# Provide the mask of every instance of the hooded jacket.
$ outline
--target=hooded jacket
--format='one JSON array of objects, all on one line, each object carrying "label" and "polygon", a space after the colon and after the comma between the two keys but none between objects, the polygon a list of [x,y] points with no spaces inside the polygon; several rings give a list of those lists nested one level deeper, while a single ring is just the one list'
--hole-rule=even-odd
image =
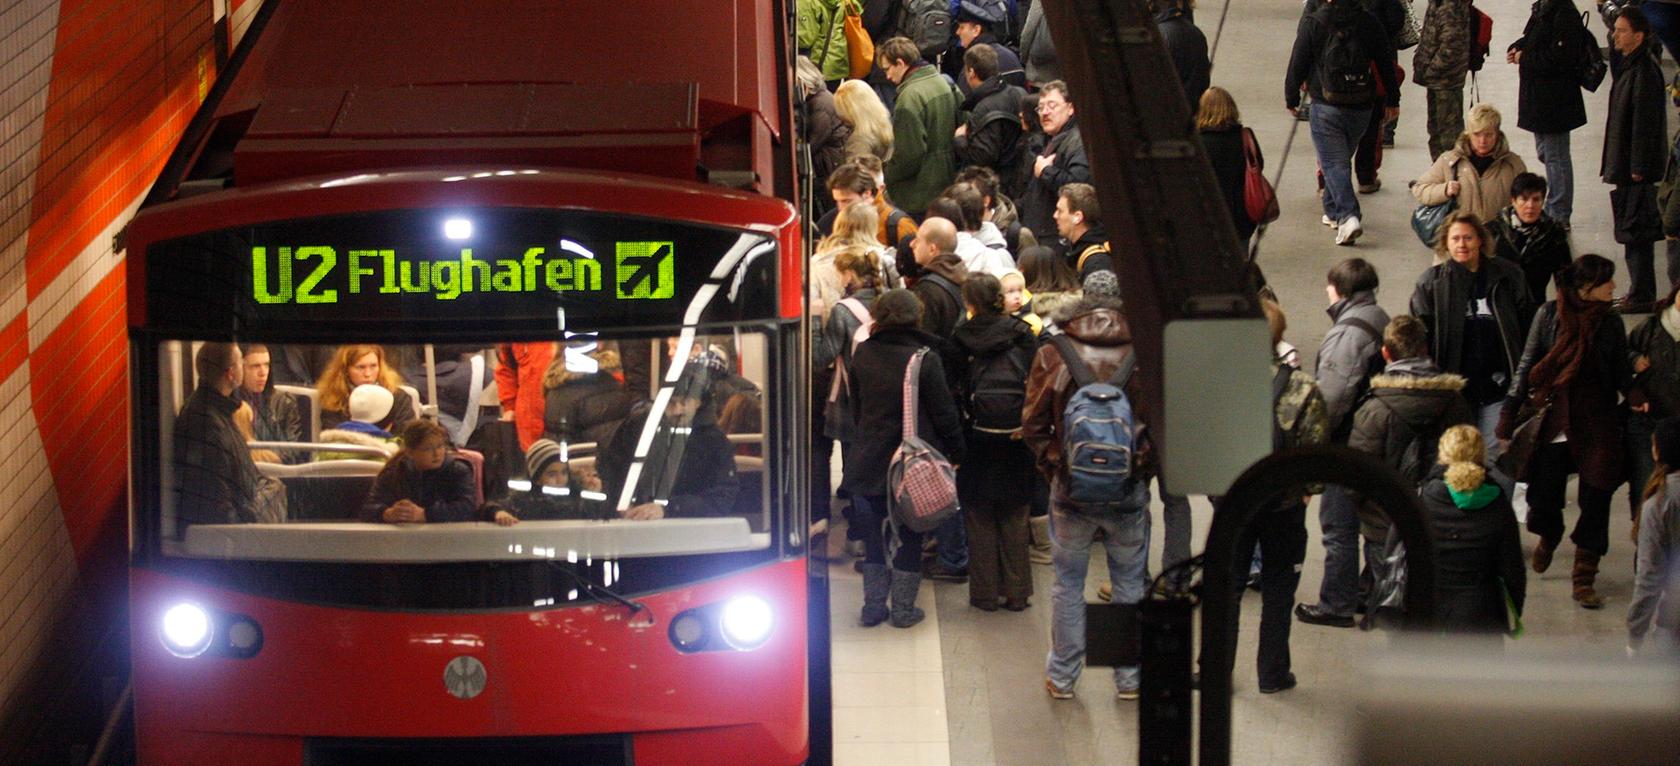
[{"label": "hooded jacket", "polygon": [[610,373],[603,371],[568,377],[545,389],[544,438],[573,443],[593,442],[598,445],[609,439],[618,426],[629,414],[633,398]]},{"label": "hooded jacket", "polygon": [[1567,234],[1558,223],[1543,212],[1536,223],[1520,228],[1513,208],[1507,205],[1487,225],[1494,239],[1495,255],[1518,265],[1522,270],[1529,289],[1530,299],[1536,307],[1546,301],[1546,290],[1557,271],[1567,266],[1573,260]]},{"label": "hooded jacket", "polygon": [[957,328],[952,340],[957,352],[953,359],[953,365],[959,382],[960,404],[965,414],[964,421],[971,429],[968,433],[972,436],[972,416],[968,411],[969,403],[974,393],[972,377],[977,365],[990,362],[998,355],[1005,354],[1020,372],[1019,384],[1024,392],[1026,378],[1036,351],[1036,343],[1030,324],[1012,315],[990,314],[973,317]]},{"label": "hooded jacket", "polygon": [[1098,271],[1106,271],[1118,273],[1108,246],[1108,239],[1103,227],[1097,226],[1088,229],[1074,242],[1070,244],[1068,253],[1070,261],[1082,282],[1085,278]]},{"label": "hooded jacket", "polygon": [[951,183],[955,172],[955,157],[952,146],[961,99],[958,93],[932,65],[922,64],[910,69],[898,87],[896,101],[891,115],[894,141],[893,155],[884,165],[885,185],[895,202],[909,213],[920,215],[934,198]]},{"label": "hooded jacket", "polygon": [[1521,50],[1524,56],[1519,62],[1518,128],[1536,133],[1560,133],[1584,126],[1587,120],[1580,81],[1580,69],[1570,61],[1552,61],[1551,51],[1555,49],[1560,35],[1596,43],[1591,32],[1583,28],[1579,14],[1572,0],[1539,0],[1534,3],[1522,37],[1512,43],[1507,50]]},{"label": "hooded jacket", "polygon": [[1492,221],[1510,202],[1512,184],[1517,176],[1527,170],[1522,158],[1511,152],[1505,135],[1502,130],[1492,152],[1493,161],[1485,172],[1478,173],[1472,163],[1473,152],[1468,134],[1460,135],[1454,148],[1442,153],[1425,173],[1416,180],[1411,189],[1414,198],[1422,205],[1437,205],[1450,200],[1446,192],[1448,182],[1456,180],[1461,184],[1456,198],[1457,210],[1474,214],[1483,222]]},{"label": "hooded jacket", "polygon": [[[1394,361],[1387,365],[1383,373],[1372,378],[1370,393],[1354,414],[1348,446],[1375,456],[1399,472],[1410,445],[1420,440],[1435,439],[1450,426],[1474,423],[1470,406],[1461,394],[1466,382],[1461,376],[1443,373],[1426,356]],[[1385,538],[1388,526],[1386,515],[1362,505],[1360,509],[1361,533],[1368,540],[1380,542]],[[1435,450],[1427,449],[1419,454],[1431,454]]]},{"label": "hooded jacket", "polygon": [[959,166],[991,167],[1002,179],[1014,174],[1022,157],[1020,141],[1023,131],[1019,116],[1021,104],[1026,94],[1022,88],[1007,82],[1001,74],[977,86],[963,103],[961,109],[969,114],[964,135],[955,137],[953,145]]},{"label": "hooded jacket", "polygon": [[[1466,318],[1477,275],[1461,264],[1451,260],[1431,267],[1420,275],[1410,301],[1410,313],[1423,321],[1429,332],[1431,357],[1444,371],[1462,373],[1465,368],[1465,332]],[[1501,259],[1483,256],[1479,269],[1486,272],[1489,307],[1496,321],[1505,358],[1499,361],[1514,374],[1521,355],[1528,325],[1527,320],[1534,310],[1522,272],[1516,265]]]},{"label": "hooded jacket", "polygon": [[[965,308],[959,297],[962,285],[968,277],[968,272],[960,258],[954,253],[943,253],[923,266],[924,275],[909,288],[922,302],[924,309],[920,328],[948,341],[964,314]],[[955,294],[945,286],[927,278],[926,274],[935,274],[949,281],[956,289]]]},{"label": "hooded jacket", "polygon": [[[383,437],[378,434],[354,428],[363,425],[356,421],[347,421],[338,428],[320,432],[319,441],[324,443],[339,444],[376,448],[384,452],[384,458],[361,452],[345,452],[323,451],[315,453],[314,459],[318,461],[345,459],[382,461],[387,460],[396,453],[399,447],[394,437],[390,437],[388,433]],[[367,426],[376,429],[376,426]]]},{"label": "hooded jacket", "polygon": [[[1046,342],[1037,350],[1027,382],[1022,434],[1041,474],[1053,481],[1065,485],[1070,479],[1062,457],[1061,422],[1068,401],[1078,388],[1055,346]],[[1098,379],[1106,380],[1114,375],[1128,356],[1134,353],[1129,325],[1124,315],[1116,309],[1098,308],[1078,312],[1062,328],[1078,350],[1080,358]],[[1142,481],[1154,474],[1154,455],[1146,429],[1137,438],[1132,475]],[[1141,404],[1142,388],[1135,374],[1125,390],[1135,409]],[[1139,412],[1136,418],[1139,425],[1147,421]]]},{"label": "hooded jacket", "polygon": [[797,5],[797,40],[800,51],[808,54],[814,64],[822,71],[824,79],[831,81],[843,79],[849,74],[849,61],[848,46],[844,32],[844,6],[850,5],[857,9],[856,4],[841,0],[798,0]]},{"label": "hooded jacket", "polygon": [[1420,492],[1425,522],[1435,547],[1438,625],[1448,631],[1501,633],[1507,630],[1505,599],[1507,593],[1519,615],[1523,609],[1526,591],[1526,572],[1515,515],[1510,504],[1511,485],[1508,479],[1491,470],[1481,487],[1468,493],[1454,491],[1445,483],[1446,466],[1437,466]]},{"label": "hooded jacket", "polygon": [[[903,381],[910,359],[919,348],[936,349],[939,339],[917,328],[879,328],[854,352],[850,377],[851,395],[857,417],[853,440],[847,444],[841,489],[872,498],[887,495],[887,472],[893,455],[902,441]],[[960,464],[966,448],[959,410],[952,397],[941,355],[935,350],[925,356],[918,377],[917,434],[953,463]]]},{"label": "hooded jacket", "polygon": [[[1337,431],[1345,418],[1349,417],[1357,404],[1358,389],[1374,359],[1381,356],[1382,335],[1389,321],[1389,315],[1377,304],[1374,292],[1364,291],[1345,297],[1327,309],[1333,324],[1325,336],[1316,359],[1315,377],[1325,401],[1332,432]],[[1375,336],[1352,323],[1354,319],[1365,321],[1375,330]]]}]

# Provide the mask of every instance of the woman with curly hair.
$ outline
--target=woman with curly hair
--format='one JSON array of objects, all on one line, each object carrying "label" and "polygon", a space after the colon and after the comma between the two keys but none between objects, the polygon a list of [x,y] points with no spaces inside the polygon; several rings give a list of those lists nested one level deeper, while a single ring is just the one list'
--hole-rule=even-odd
[{"label": "woman with curly hair", "polygon": [[1438,443],[1437,465],[1420,490],[1425,522],[1436,545],[1437,615],[1441,629],[1460,632],[1501,633],[1509,629],[1506,603],[1519,616],[1525,600],[1526,577],[1515,517],[1511,504],[1511,483],[1507,477],[1487,470],[1485,446],[1479,431],[1470,425],[1458,425],[1445,430]]},{"label": "woman with curly hair", "polygon": [[349,405],[350,393],[355,387],[365,384],[377,384],[392,392],[393,404],[386,421],[376,424],[393,433],[399,433],[406,424],[416,418],[416,409],[412,399],[401,387],[403,381],[399,373],[389,364],[383,347],[372,344],[352,344],[339,347],[316,386],[320,400],[322,431],[335,428],[351,418]]}]

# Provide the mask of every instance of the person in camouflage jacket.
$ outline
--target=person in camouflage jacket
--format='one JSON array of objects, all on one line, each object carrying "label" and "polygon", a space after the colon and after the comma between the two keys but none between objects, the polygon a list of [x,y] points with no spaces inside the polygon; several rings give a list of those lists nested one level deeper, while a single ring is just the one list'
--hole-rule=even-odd
[{"label": "person in camouflage jacket", "polygon": [[1426,88],[1430,155],[1432,160],[1453,147],[1464,128],[1463,88],[1470,65],[1472,41],[1470,35],[1473,13],[1470,0],[1429,0],[1413,61],[1413,81]]}]

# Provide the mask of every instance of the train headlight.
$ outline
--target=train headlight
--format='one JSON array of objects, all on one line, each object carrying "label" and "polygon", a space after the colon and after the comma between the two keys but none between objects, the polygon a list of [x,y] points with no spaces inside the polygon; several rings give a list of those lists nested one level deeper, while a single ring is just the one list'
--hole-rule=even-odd
[{"label": "train headlight", "polygon": [[738,650],[750,650],[762,645],[769,638],[773,625],[773,613],[769,604],[763,599],[756,596],[738,596],[725,603],[720,620],[723,635],[729,645]]},{"label": "train headlight", "polygon": [[210,647],[212,636],[212,625],[210,616],[206,610],[195,604],[183,602],[170,607],[163,615],[160,634],[162,642],[168,651],[180,658],[193,658],[203,653]]},{"label": "train headlight", "polygon": [[706,622],[700,615],[694,612],[686,612],[679,615],[672,621],[670,629],[670,636],[674,644],[683,651],[688,652],[700,651],[705,648],[708,641]]},{"label": "train headlight", "polygon": [[445,220],[443,224],[443,231],[446,238],[453,240],[465,240],[472,237],[474,229],[473,222],[469,219],[457,217],[453,217]]}]

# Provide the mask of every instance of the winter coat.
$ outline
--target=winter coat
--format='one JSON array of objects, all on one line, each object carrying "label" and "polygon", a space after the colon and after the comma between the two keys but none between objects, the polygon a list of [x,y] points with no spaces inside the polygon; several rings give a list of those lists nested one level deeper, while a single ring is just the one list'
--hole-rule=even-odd
[{"label": "winter coat", "polygon": [[[611,503],[618,500],[649,417],[659,418],[636,488],[632,495],[632,505],[665,500],[665,516],[675,518],[715,517],[732,514],[741,489],[734,462],[736,451],[718,425],[715,410],[703,406],[690,422],[666,424],[660,414],[646,407],[639,408],[619,426],[598,459],[598,471]],[[711,398],[716,401],[726,401],[727,396],[714,390]],[[674,469],[669,462],[674,459],[678,461]]]},{"label": "winter coat", "polygon": [[1301,16],[1286,74],[1284,89],[1285,105],[1292,110],[1299,106],[1303,84],[1315,102],[1323,102],[1322,85],[1319,81],[1318,59],[1324,52],[1331,30],[1350,24],[1359,38],[1361,47],[1375,64],[1379,82],[1374,90],[1373,101],[1395,107],[1400,103],[1400,92],[1394,49],[1380,21],[1357,2],[1337,2]]},{"label": "winter coat", "polygon": [[[1046,342],[1038,348],[1028,377],[1023,418],[1022,435],[1041,475],[1064,486],[1071,480],[1063,460],[1061,439],[1062,417],[1068,401],[1078,388],[1055,345]],[[1113,376],[1127,357],[1135,353],[1128,321],[1122,313],[1112,309],[1100,308],[1080,312],[1061,326],[1062,330],[1073,341],[1081,359],[1097,379],[1106,380]],[[1154,454],[1146,429],[1135,441],[1133,476],[1143,481],[1154,475]],[[1147,421],[1142,413],[1135,411],[1142,403],[1142,389],[1137,375],[1125,387],[1139,425]]]},{"label": "winter coat", "polygon": [[[812,345],[812,369],[820,371],[831,371],[836,359],[843,359],[849,365],[852,352],[852,340],[862,323],[849,308],[836,303],[828,309],[827,317],[814,334]],[[871,288],[863,288],[846,297],[860,302],[866,312],[878,296],[877,291]],[[825,394],[827,389],[823,387],[815,394]]]},{"label": "winter coat", "polygon": [[[1246,204],[1245,189],[1247,167],[1243,147],[1243,131],[1248,130],[1239,124],[1221,129],[1204,129],[1199,134],[1227,208],[1230,213],[1240,242],[1246,243],[1256,227],[1256,223],[1249,217]],[[1263,155],[1258,155],[1259,145],[1256,141],[1257,158],[1264,168]]]},{"label": "winter coat", "polygon": [[1664,491],[1646,501],[1641,510],[1637,531],[1636,568],[1627,619],[1630,646],[1637,648],[1649,637],[1663,637],[1672,651],[1680,634],[1680,590],[1672,583],[1680,573],[1680,518],[1680,472],[1667,474]]},{"label": "winter coat", "polygon": [[1628,399],[1629,405],[1650,404],[1649,418],[1654,422],[1669,417],[1680,415],[1680,344],[1663,326],[1663,316],[1669,309],[1665,306],[1663,310],[1651,315],[1629,334],[1628,353],[1630,364],[1640,356],[1647,356],[1651,365],[1645,372],[1635,375]]},{"label": "winter coat", "polygon": [[[987,31],[978,35],[971,45],[988,45],[996,52],[998,61],[998,76],[1007,84],[1025,89],[1027,80],[1021,58],[1013,48],[999,41],[995,34]],[[965,53],[968,48],[960,45],[960,41],[953,38],[950,50],[941,56],[942,73],[950,77],[956,84],[960,93],[965,97],[969,96],[972,90],[963,75]]]},{"label": "winter coat", "polygon": [[960,396],[959,405],[965,413],[964,423],[972,429],[966,433],[973,438],[972,415],[968,410],[974,392],[971,379],[977,364],[990,363],[998,354],[1006,354],[1020,372],[1020,381],[1024,390],[1025,381],[1036,351],[1036,342],[1030,326],[1024,321],[1011,315],[993,314],[973,317],[958,327],[953,335],[952,341],[957,353],[953,357],[952,366],[960,383],[958,389]]},{"label": "winter coat", "polygon": [[[249,393],[241,387],[235,391],[236,398],[252,407],[254,417],[252,427],[254,441],[302,442],[309,440],[309,429],[305,426],[304,415],[294,395],[275,390],[275,384],[271,375],[264,390],[258,394]],[[308,460],[308,453],[292,450],[279,452],[285,463],[298,463]]]},{"label": "winter coat", "polygon": [[1196,111],[1202,94],[1209,86],[1211,66],[1208,56],[1208,44],[1206,36],[1192,21],[1183,8],[1170,7],[1157,13],[1154,20],[1173,64],[1187,102],[1192,112]]},{"label": "winter coat", "polygon": [[806,53],[822,72],[825,80],[833,81],[845,78],[849,75],[849,55],[844,30],[844,12],[841,0],[796,0],[798,47],[802,53]]},{"label": "winter coat", "polygon": [[[1022,223],[1041,240],[1054,240],[1056,228],[1052,217],[1061,188],[1069,183],[1090,183],[1092,179],[1089,161],[1075,117],[1072,117],[1048,142],[1037,156],[1054,156],[1055,160],[1036,177],[1032,178],[1024,195],[1017,200],[1021,206]],[[1030,160],[1026,169],[1030,176],[1032,167]]]},{"label": "winter coat", "polygon": [[1512,184],[1517,175],[1527,171],[1523,160],[1510,150],[1505,136],[1502,131],[1492,153],[1493,161],[1485,172],[1478,173],[1470,160],[1473,155],[1468,134],[1461,135],[1454,148],[1442,153],[1425,173],[1416,180],[1410,191],[1420,205],[1436,205],[1449,201],[1446,191],[1448,182],[1457,180],[1460,184],[1456,207],[1458,211],[1474,214],[1485,223],[1496,217],[1501,210],[1510,204]]},{"label": "winter coat", "polygon": [[[925,275],[909,288],[923,303],[922,329],[942,339],[949,339],[965,312],[965,307],[960,297],[962,286],[969,274],[956,253],[944,253],[923,266],[924,272],[938,275],[950,282],[949,286],[939,284]],[[956,287],[955,291],[949,290],[950,285]]]},{"label": "winter coat", "polygon": [[[1358,389],[1366,374],[1373,366],[1373,359],[1380,358],[1382,341],[1381,336],[1389,321],[1389,315],[1377,304],[1374,292],[1367,291],[1344,297],[1327,310],[1333,324],[1322,341],[1316,360],[1315,377],[1325,401],[1332,431],[1338,430],[1343,420],[1351,415],[1357,403]],[[1376,331],[1374,336],[1352,323],[1354,319],[1363,320]]]},{"label": "winter coat", "polygon": [[[907,328],[877,329],[853,354],[849,389],[857,416],[853,441],[847,445],[841,489],[869,497],[887,496],[887,471],[893,455],[902,441],[903,381],[910,359],[919,348],[935,348],[940,340],[920,330]],[[952,397],[941,356],[935,351],[925,355],[918,380],[917,435],[954,463],[961,464],[966,448],[959,409]]]},{"label": "winter coat", "polygon": [[1028,10],[1022,29],[1020,44],[1021,55],[1028,82],[1037,86],[1063,78],[1055,47],[1051,37],[1049,26],[1044,16],[1042,3],[1034,2]]},{"label": "winter coat", "polygon": [[[545,382],[543,438],[573,444],[593,442],[599,446],[609,439],[630,412],[633,398],[613,375],[606,372],[579,374],[568,373],[560,377],[568,379],[555,381],[551,375]],[[552,381],[557,385],[546,385]]]},{"label": "winter coat", "polygon": [[853,132],[851,127],[840,118],[836,110],[833,94],[826,90],[820,90],[807,98],[809,120],[807,124],[807,141],[812,149],[813,175],[817,179],[827,179],[837,167],[847,159],[846,148]]},{"label": "winter coat", "polygon": [[[1567,435],[1570,452],[1582,481],[1600,489],[1613,490],[1623,481],[1623,428],[1618,406],[1619,395],[1631,390],[1632,374],[1627,342],[1619,316],[1609,312],[1600,321],[1592,341],[1592,355],[1569,382],[1552,393],[1553,406],[1540,432],[1539,444],[1551,443],[1560,433]],[[1556,345],[1558,310],[1556,301],[1545,304],[1536,314],[1501,413],[1498,434],[1507,439],[1518,424],[1519,409],[1535,392],[1529,377],[1530,370]]]},{"label": "winter coat", "polygon": [[[402,387],[392,390],[393,402],[389,413],[379,425],[391,433],[400,433],[405,425],[416,419],[415,413],[416,409],[413,398]],[[351,419],[347,411],[335,411],[323,409],[321,413],[321,427],[323,431],[338,428]]]},{"label": "winter coat", "polygon": [[1568,266],[1573,260],[1567,234],[1551,217],[1542,212],[1540,220],[1528,227],[1526,233],[1518,228],[1514,210],[1508,205],[1487,224],[1494,241],[1495,255],[1519,266],[1523,272],[1528,285],[1531,303],[1537,306],[1547,301],[1547,288],[1557,271]]},{"label": "winter coat", "polygon": [[384,510],[404,498],[425,509],[426,523],[473,521],[477,508],[473,469],[466,461],[450,455],[441,467],[428,471],[417,471],[406,458],[399,458],[385,467],[376,478],[361,508],[360,520],[371,523],[381,522]]},{"label": "winter coat", "polygon": [[1506,478],[1492,471],[1480,488],[1469,493],[1456,493],[1444,481],[1446,466],[1437,466],[1421,491],[1424,522],[1435,548],[1437,603],[1436,612],[1439,627],[1447,631],[1504,633],[1507,629],[1505,598],[1508,593],[1516,612],[1521,614],[1526,595],[1526,574],[1515,515],[1511,505],[1511,485]]},{"label": "winter coat", "polygon": [[[202,383],[189,397],[175,421],[173,433],[173,453],[178,531],[184,534],[186,527],[191,524],[267,523],[284,521],[284,490],[277,481],[262,476],[231,417],[241,403]],[[267,501],[277,492],[279,500],[278,507]]]},{"label": "winter coat", "polygon": [[1116,272],[1114,261],[1108,249],[1108,239],[1104,230],[1100,227],[1091,227],[1068,247],[1068,256],[1070,264],[1082,280],[1099,271]]},{"label": "winter coat", "polygon": [[1023,132],[1019,116],[1020,107],[1026,93],[1022,88],[1006,83],[1000,75],[991,79],[974,89],[962,105],[962,110],[970,113],[965,136],[955,137],[953,146],[959,165],[992,168],[1002,179],[1015,173],[1022,156],[1020,141]]},{"label": "winter coat", "polygon": [[933,66],[923,64],[910,70],[899,85],[897,99],[892,112],[894,143],[893,157],[884,164],[885,185],[898,205],[912,214],[920,215],[926,207],[954,179],[955,161],[952,145],[961,100],[957,92]]},{"label": "winter coat", "polygon": [[[1581,26],[1580,17],[1572,0],[1538,0],[1533,6],[1522,36],[1511,44],[1507,49],[1522,51],[1524,55],[1519,62],[1518,128],[1536,133],[1562,133],[1584,126],[1587,121],[1578,67],[1561,65],[1548,59],[1559,35],[1575,35]],[[1585,32],[1584,38],[1592,40],[1591,32]]]},{"label": "winter coat", "polygon": [[1463,87],[1469,68],[1472,40],[1470,36],[1472,13],[1470,0],[1429,0],[1413,59],[1413,81],[1429,89],[1457,90]]},{"label": "winter coat", "polygon": [[[1419,276],[1410,301],[1410,313],[1424,323],[1429,332],[1431,357],[1446,372],[1462,373],[1465,368],[1465,327],[1476,274],[1453,260],[1430,267]],[[1482,257],[1480,269],[1487,272],[1488,300],[1499,330],[1500,338],[1505,354],[1505,369],[1515,372],[1527,330],[1526,317],[1532,316],[1533,310],[1522,272],[1515,264],[1496,258]]]},{"label": "winter coat", "polygon": [[1668,136],[1666,126],[1666,84],[1654,53],[1657,48],[1654,44],[1631,56],[1612,56],[1614,77],[1610,95],[1600,174],[1605,184],[1634,184],[1633,175],[1640,175],[1643,183],[1656,183],[1661,180],[1667,164]]},{"label": "winter coat", "polygon": [[513,412],[521,450],[526,449],[543,434],[545,403],[542,380],[553,359],[554,351],[552,342],[504,343],[497,347],[498,364],[495,373],[498,394],[503,413]]},{"label": "winter coat", "polygon": [[357,421],[345,421],[344,427],[322,431],[319,435],[318,441],[323,443],[351,445],[361,447],[372,447],[382,451],[383,457],[357,451],[336,452],[332,451],[319,451],[313,454],[316,461],[348,459],[359,460],[386,461],[400,449],[396,438],[374,426],[377,432],[371,432],[352,427],[360,425]]},{"label": "winter coat", "polygon": [[1032,296],[1032,311],[1048,323],[1062,325],[1072,318],[1083,297],[1081,290],[1076,289],[1064,292],[1035,292]]},{"label": "winter coat", "polygon": [[[1426,356],[1394,361],[1386,366],[1383,373],[1372,378],[1370,393],[1353,415],[1353,426],[1347,443],[1350,448],[1376,456],[1396,471],[1402,471],[1408,448],[1419,440],[1438,440],[1441,433],[1451,426],[1474,423],[1474,416],[1462,393],[1466,381],[1461,376],[1444,373]],[[1385,513],[1362,503],[1359,512],[1362,535],[1369,541],[1383,542],[1389,526]],[[1434,441],[1418,452],[1420,456],[1434,454]]]},{"label": "winter coat", "polygon": [[964,411],[966,458],[958,468],[957,485],[965,508],[1007,508],[1027,505],[1030,499],[1020,488],[1030,485],[1033,477],[1033,461],[1018,431],[1009,434],[997,433],[976,428],[969,409],[974,394],[970,379],[979,363],[1002,364],[996,357],[1004,354],[1020,373],[1019,382],[1022,392],[1036,349],[1036,342],[1030,326],[1021,319],[1006,315],[988,315],[971,318],[957,329],[953,340],[959,351],[955,360],[960,381],[959,407]]}]

